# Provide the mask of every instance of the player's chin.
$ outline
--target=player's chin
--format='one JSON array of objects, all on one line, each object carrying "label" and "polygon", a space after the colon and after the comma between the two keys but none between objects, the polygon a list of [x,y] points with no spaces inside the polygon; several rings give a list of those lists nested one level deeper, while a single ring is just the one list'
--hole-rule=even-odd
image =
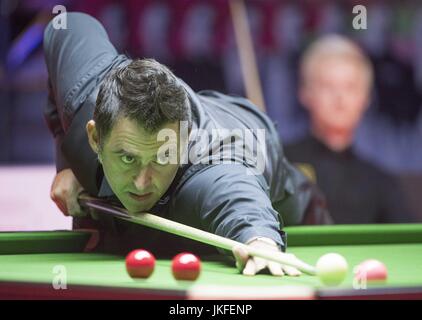
[{"label": "player's chin", "polygon": [[141,206],[139,203],[133,204],[132,201],[128,201],[127,206],[126,204],[124,205],[125,207],[129,213],[129,214],[134,215],[145,212],[149,210],[153,207],[153,203],[151,204],[147,203],[143,203]]}]

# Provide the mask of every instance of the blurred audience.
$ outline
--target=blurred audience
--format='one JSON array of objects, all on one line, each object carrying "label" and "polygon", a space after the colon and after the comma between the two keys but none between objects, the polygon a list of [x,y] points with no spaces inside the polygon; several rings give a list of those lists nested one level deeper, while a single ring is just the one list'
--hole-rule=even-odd
[{"label": "blurred audience", "polygon": [[287,156],[292,162],[309,163],[314,169],[317,182],[325,194],[328,207],[335,223],[344,224],[351,223],[408,222],[412,220],[404,201],[397,182],[394,178],[366,161],[358,158],[352,148],[356,130],[369,104],[373,75],[371,63],[358,46],[346,38],[336,35],[326,35],[317,40],[305,51],[300,67],[300,76],[299,99],[309,113],[310,119],[309,135],[297,143],[285,147]]}]

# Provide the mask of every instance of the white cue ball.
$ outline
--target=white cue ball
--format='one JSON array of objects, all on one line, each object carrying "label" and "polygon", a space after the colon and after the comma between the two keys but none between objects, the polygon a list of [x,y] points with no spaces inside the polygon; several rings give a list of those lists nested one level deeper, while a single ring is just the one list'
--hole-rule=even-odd
[{"label": "white cue ball", "polygon": [[317,275],[323,284],[330,286],[335,286],[340,284],[345,278],[347,274],[348,270],[348,264],[344,257],[339,254],[335,253],[329,253],[324,255],[319,258],[316,265],[316,269]]}]

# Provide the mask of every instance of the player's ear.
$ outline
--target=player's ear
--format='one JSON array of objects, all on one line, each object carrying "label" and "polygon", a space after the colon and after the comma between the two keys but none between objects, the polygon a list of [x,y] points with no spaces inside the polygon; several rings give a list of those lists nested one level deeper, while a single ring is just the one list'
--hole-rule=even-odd
[{"label": "player's ear", "polygon": [[89,143],[93,151],[97,154],[99,153],[99,143],[98,134],[96,129],[95,122],[94,120],[90,120],[86,125],[86,129],[88,137]]}]

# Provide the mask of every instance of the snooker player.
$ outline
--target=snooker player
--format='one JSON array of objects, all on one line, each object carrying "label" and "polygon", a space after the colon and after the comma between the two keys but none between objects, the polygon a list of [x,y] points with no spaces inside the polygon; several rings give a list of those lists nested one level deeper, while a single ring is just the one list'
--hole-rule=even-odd
[{"label": "snooker player", "polygon": [[370,103],[373,75],[371,63],[362,50],[352,41],[340,35],[326,35],[314,41],[305,52],[301,61],[299,97],[302,104],[309,113],[310,123],[309,135],[284,149],[290,161],[310,163],[314,169],[318,183],[326,197],[327,205],[334,222],[340,224],[395,223],[411,222],[412,218],[406,205],[398,181],[391,175],[360,157],[355,151],[354,142],[358,127]]},{"label": "snooker player", "polygon": [[[100,23],[90,16],[80,13],[65,13],[67,17],[67,29],[55,29],[51,22],[46,28],[44,36],[44,48],[49,77],[49,102],[45,111],[46,120],[55,138],[57,174],[52,184],[51,197],[63,213],[74,217],[74,228],[81,227],[86,218],[78,203],[78,196],[82,191],[120,203],[132,214],[146,211],[250,245],[275,250],[286,250],[286,241],[281,226],[304,223],[324,223],[329,219],[323,203],[315,187],[294,167],[285,159],[280,141],[272,122],[249,101],[243,98],[229,96],[213,91],[196,93],[165,66],[151,59],[133,59],[117,53]],[[96,224],[100,231],[104,247],[116,251],[129,250],[139,243],[166,246],[140,226],[102,216]],[[250,144],[260,144],[259,150],[264,150],[264,166],[252,166],[249,155],[239,157],[224,153],[217,155],[226,161],[203,161],[216,150],[215,141],[206,139],[217,129],[248,131],[255,133],[244,149],[249,149]],[[247,252],[235,250],[236,266],[245,274],[252,275],[267,269],[274,275],[299,275],[299,270],[248,256]],[[163,148],[170,139],[162,139],[163,132],[175,132],[177,148]],[[176,161],[168,161],[172,150],[179,150],[180,145],[186,145],[186,151],[177,154]],[[264,131],[264,139],[257,139],[259,129]],[[198,157],[198,152],[205,147],[205,153]],[[189,159],[183,162],[187,153]]]}]

